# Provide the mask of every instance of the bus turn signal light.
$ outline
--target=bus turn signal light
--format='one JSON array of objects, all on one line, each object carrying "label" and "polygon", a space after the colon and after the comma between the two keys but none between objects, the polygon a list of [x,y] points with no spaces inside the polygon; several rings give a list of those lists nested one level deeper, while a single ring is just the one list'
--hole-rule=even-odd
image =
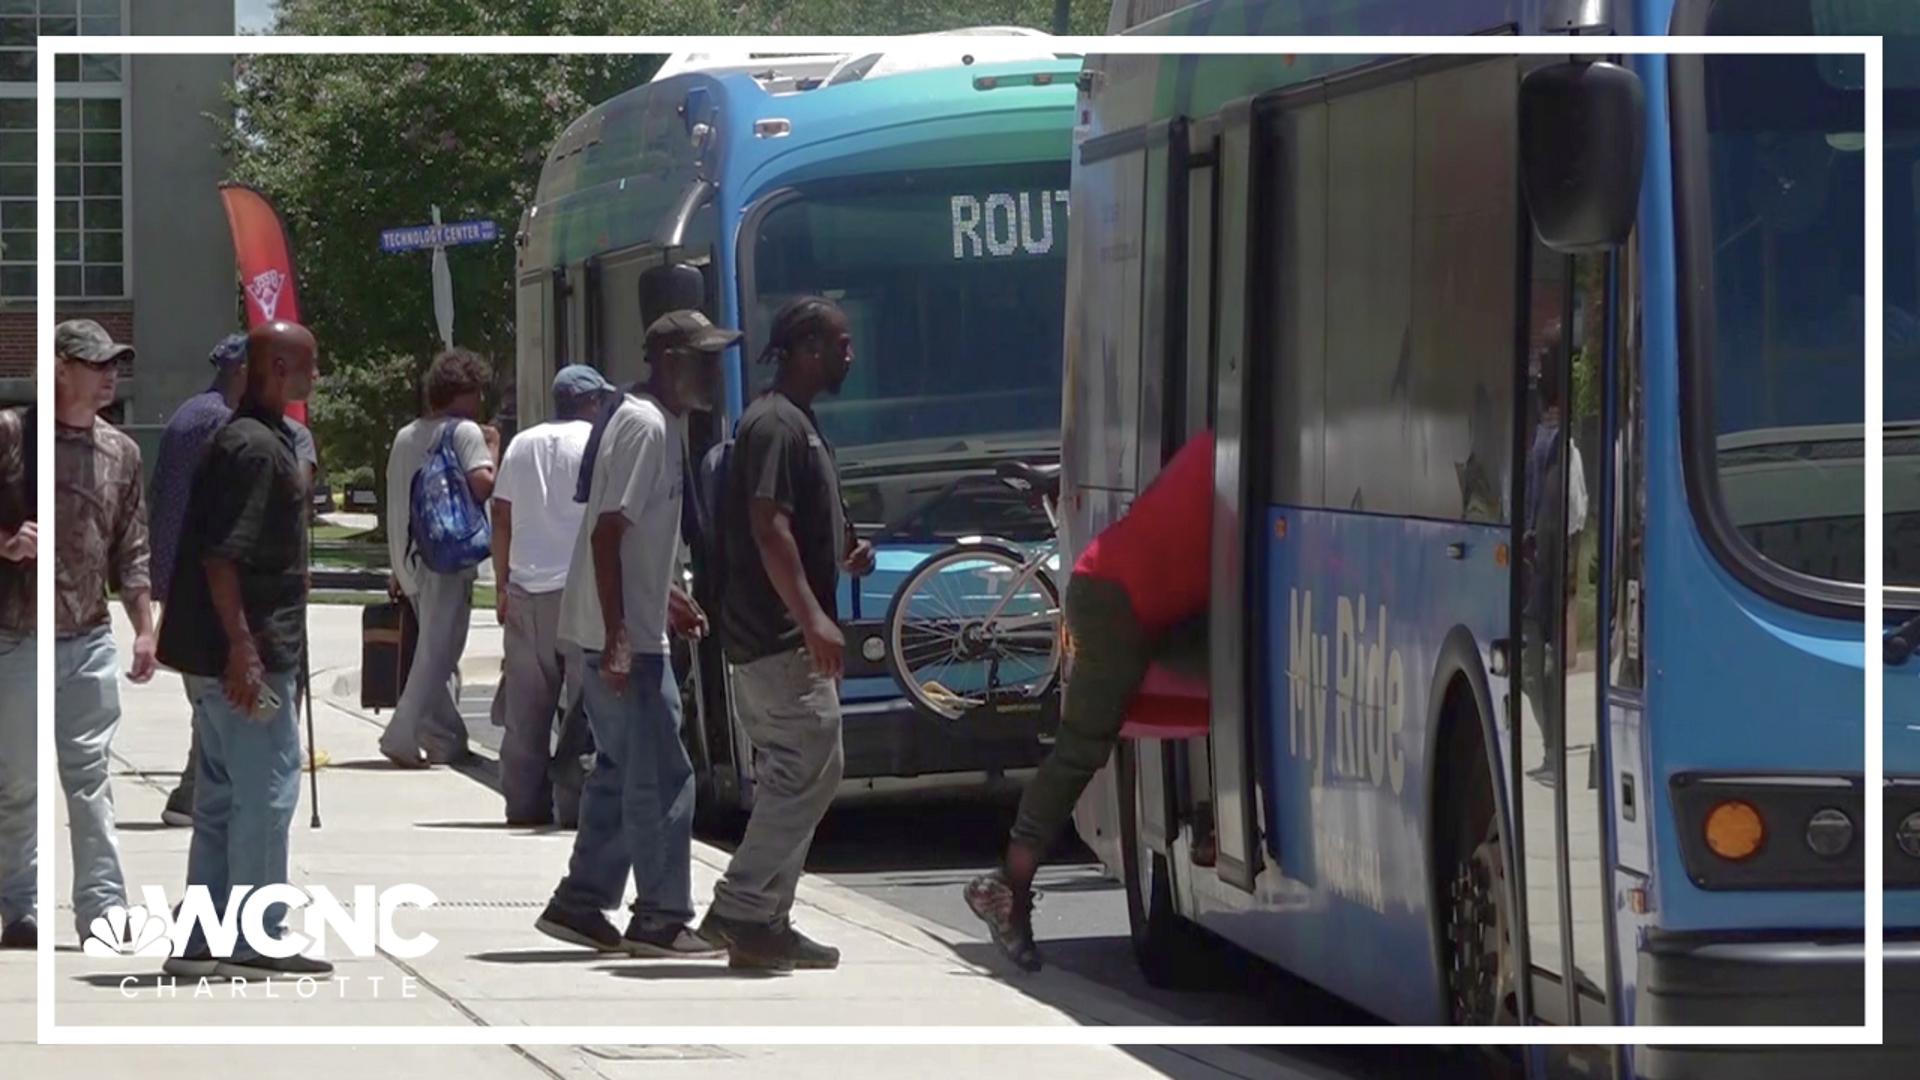
[{"label": "bus turn signal light", "polygon": [[1721,802],[1708,814],[1704,828],[1707,845],[1717,856],[1730,861],[1740,861],[1750,857],[1760,849],[1765,839],[1765,825],[1759,813],[1751,804],[1739,801]]}]

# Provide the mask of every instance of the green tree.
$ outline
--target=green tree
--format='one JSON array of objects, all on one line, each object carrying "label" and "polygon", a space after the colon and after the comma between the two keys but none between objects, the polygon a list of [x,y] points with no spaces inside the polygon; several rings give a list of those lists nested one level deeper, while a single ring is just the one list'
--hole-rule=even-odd
[{"label": "green tree", "polygon": [[[586,108],[648,78],[662,58],[634,56],[483,56],[425,55],[259,55],[240,58],[229,94],[234,114],[220,122],[234,177],[266,192],[286,220],[299,274],[301,314],[322,343],[324,378],[310,410],[317,441],[329,470],[369,466],[380,474],[393,432],[418,411],[420,377],[437,347],[427,252],[387,255],[377,249],[380,230],[429,220],[431,205],[439,204],[444,220],[495,219],[509,236],[534,191],[547,147]],[[304,35],[696,34],[722,32],[729,18],[717,0],[655,0],[650,4],[581,0],[282,0],[273,33]],[[514,341],[513,245],[506,241],[448,249],[454,292],[454,340],[492,359],[502,385],[510,378]]]},{"label": "green tree", "polygon": [[[745,28],[734,33],[831,35],[842,34],[903,34],[931,32],[970,26],[1010,25],[1052,31],[1055,8],[1054,0],[746,0],[734,9]],[[1070,0],[1070,32],[1076,35],[1104,35],[1111,4],[1109,0]]]},{"label": "green tree", "polygon": [[[229,95],[234,115],[218,120],[234,177],[267,193],[286,221],[299,275],[301,314],[322,343],[324,376],[310,413],[324,462],[331,472],[368,467],[381,476],[393,432],[419,411],[419,380],[437,347],[427,252],[386,255],[377,249],[380,230],[428,221],[433,204],[447,221],[494,219],[510,234],[533,195],[546,151],[572,120],[595,104],[646,80],[664,58],[655,56],[483,56],[256,55],[240,58]],[[1052,0],[320,0],[282,0],[271,33],[278,35],[649,35],[914,33],[976,25],[1052,26]],[[454,340],[494,361],[497,387],[510,385],[514,348],[514,248],[506,241],[447,250],[454,287]],[[1105,0],[1072,0],[1073,32],[1094,35],[1105,29]]]}]

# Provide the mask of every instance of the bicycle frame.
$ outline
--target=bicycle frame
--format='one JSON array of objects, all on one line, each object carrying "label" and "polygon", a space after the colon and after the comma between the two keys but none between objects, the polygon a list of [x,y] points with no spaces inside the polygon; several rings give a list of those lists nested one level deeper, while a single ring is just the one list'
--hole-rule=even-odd
[{"label": "bicycle frame", "polygon": [[[1020,571],[983,620],[984,625],[999,626],[1002,610],[1010,598],[1037,574],[1043,572],[1044,563],[1058,551],[1058,520],[1054,501],[1041,495],[1039,500],[1049,522],[1052,537],[1039,546],[1035,552],[1022,563]],[[1038,621],[1055,621],[1061,616],[1057,610],[1047,615],[1025,616],[1010,621],[1016,630],[1029,628]]]}]

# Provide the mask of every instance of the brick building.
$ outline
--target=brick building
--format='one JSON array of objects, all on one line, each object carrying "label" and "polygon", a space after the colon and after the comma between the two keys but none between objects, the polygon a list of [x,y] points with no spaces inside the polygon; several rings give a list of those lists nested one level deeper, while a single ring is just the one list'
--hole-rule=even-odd
[{"label": "brick building", "polygon": [[[207,385],[207,349],[238,322],[232,245],[216,186],[227,174],[210,114],[225,112],[223,88],[232,75],[232,57],[83,55],[56,58],[56,318],[95,318],[119,340],[134,343],[139,358],[124,373],[111,419],[140,431],[162,423],[182,399]],[[0,402],[21,403],[33,395],[38,244],[47,240],[35,234],[35,43],[37,36],[230,35],[235,31],[232,0],[0,0]]]}]

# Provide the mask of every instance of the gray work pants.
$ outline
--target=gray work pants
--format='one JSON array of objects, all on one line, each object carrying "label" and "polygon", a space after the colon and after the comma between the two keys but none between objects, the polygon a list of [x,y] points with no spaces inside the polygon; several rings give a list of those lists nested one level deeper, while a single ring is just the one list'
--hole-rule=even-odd
[{"label": "gray work pants", "polygon": [[453,679],[467,641],[471,619],[472,585],[478,573],[472,569],[456,574],[437,574],[415,564],[416,592],[410,597],[419,631],[408,679],[380,742],[381,753],[405,759],[424,749],[431,762],[447,763],[463,759],[469,751],[465,722],[454,698]]},{"label": "gray work pants", "polygon": [[550,776],[557,713],[570,672],[564,670],[557,637],[563,590],[534,594],[509,583],[504,638],[505,667],[494,700],[494,717],[503,730],[499,764],[507,820],[514,822],[544,822],[556,816],[555,793]]},{"label": "gray work pants", "polygon": [[734,667],[732,684],[742,726],[754,749],[756,794],[744,835],[722,879],[716,885],[713,910],[723,917],[766,924],[777,923],[790,916],[796,890],[816,829],[835,797],[844,769],[841,708],[836,683],[815,673],[806,650],[797,649]]}]

